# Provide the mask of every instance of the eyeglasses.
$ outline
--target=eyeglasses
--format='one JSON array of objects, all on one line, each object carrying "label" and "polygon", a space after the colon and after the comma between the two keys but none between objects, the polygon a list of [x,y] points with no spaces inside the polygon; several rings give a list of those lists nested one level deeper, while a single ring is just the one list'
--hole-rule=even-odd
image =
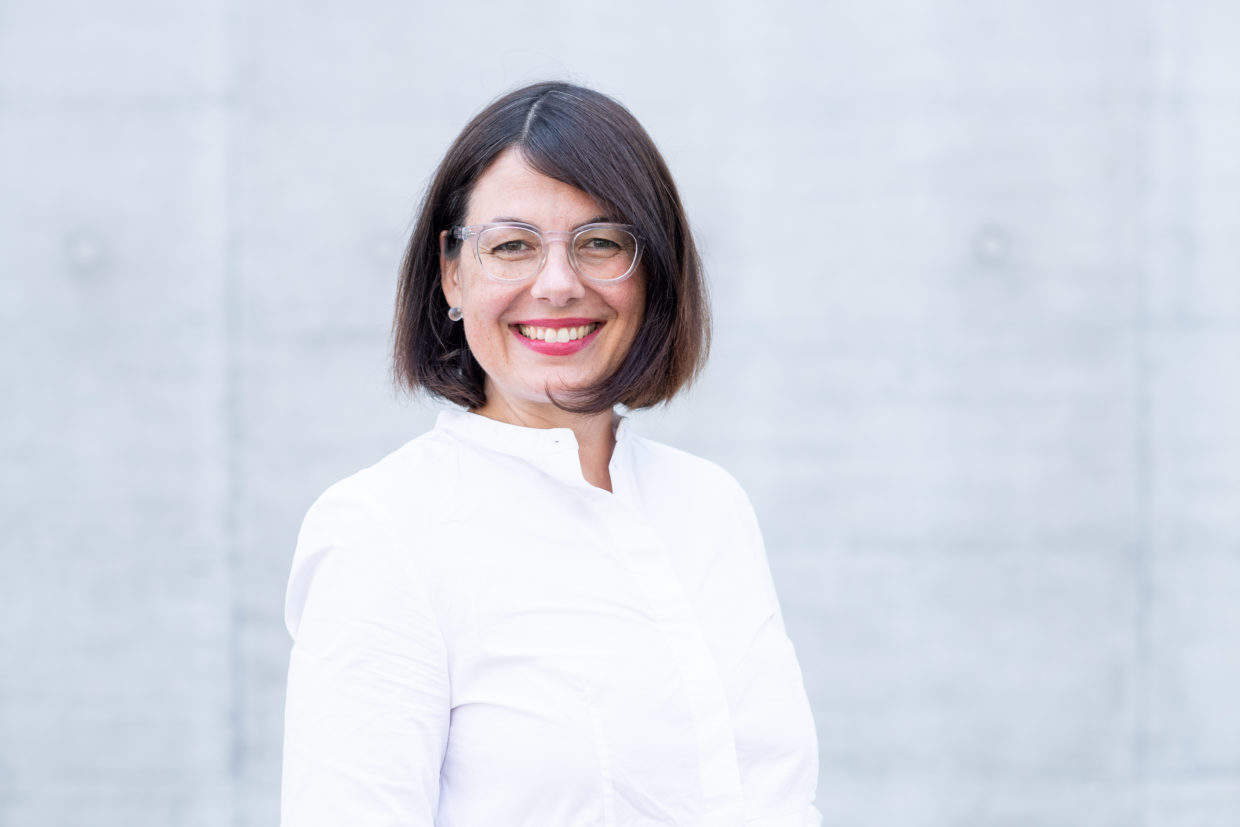
[{"label": "eyeglasses", "polygon": [[614,283],[626,278],[635,271],[641,248],[633,225],[613,223],[598,223],[588,224],[571,231],[541,231],[530,225],[513,222],[503,222],[454,227],[452,231],[454,238],[462,240],[473,236],[475,255],[484,272],[493,279],[505,282],[519,282],[537,275],[545,265],[549,244],[559,241],[566,242],[570,264],[578,275],[597,282]]}]

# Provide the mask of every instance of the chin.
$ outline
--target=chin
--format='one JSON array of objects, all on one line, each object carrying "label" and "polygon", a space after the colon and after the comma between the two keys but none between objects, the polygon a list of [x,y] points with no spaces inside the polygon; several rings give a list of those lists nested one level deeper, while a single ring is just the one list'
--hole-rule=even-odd
[{"label": "chin", "polygon": [[552,392],[558,395],[577,390],[583,389],[596,381],[598,377],[593,375],[588,377],[573,377],[567,380],[561,376],[549,376],[544,380],[527,383],[527,387],[534,396],[540,398],[544,401],[548,401],[544,392],[544,387],[549,387]]}]

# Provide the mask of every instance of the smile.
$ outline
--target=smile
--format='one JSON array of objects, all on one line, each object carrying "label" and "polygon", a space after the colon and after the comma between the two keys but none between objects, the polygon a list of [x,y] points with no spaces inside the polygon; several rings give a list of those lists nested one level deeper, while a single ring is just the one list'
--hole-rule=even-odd
[{"label": "smile", "polygon": [[520,334],[530,339],[551,342],[567,342],[583,338],[593,331],[598,327],[598,322],[574,327],[545,328],[528,325],[516,325]]},{"label": "smile", "polygon": [[557,327],[544,327],[529,325],[514,324],[508,326],[514,335],[520,342],[536,352],[546,355],[559,356],[570,355],[584,348],[595,339],[604,323],[593,322],[584,325]]}]

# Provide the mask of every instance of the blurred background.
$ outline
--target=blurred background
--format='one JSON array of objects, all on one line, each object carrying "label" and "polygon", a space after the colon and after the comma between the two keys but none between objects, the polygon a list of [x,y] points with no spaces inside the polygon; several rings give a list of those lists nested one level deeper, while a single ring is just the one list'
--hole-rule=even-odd
[{"label": "blurred background", "polygon": [[300,519],[320,491],[432,427],[434,405],[402,401],[386,379],[397,268],[423,189],[446,148],[470,116],[503,92],[539,79],[568,79],[616,96],[649,129],[676,177],[707,263],[717,324],[711,367],[699,385],[664,410],[633,414],[639,432],[712,459],[734,473],[752,495],[815,715],[822,759],[818,803],[829,825],[1076,825],[1233,827],[1240,822],[1240,9],[1232,0],[792,3],[500,3],[64,2],[0,1],[0,257],[4,403],[0,408],[0,825],[268,826],[278,822],[283,703],[290,640],[281,620],[285,585]]}]

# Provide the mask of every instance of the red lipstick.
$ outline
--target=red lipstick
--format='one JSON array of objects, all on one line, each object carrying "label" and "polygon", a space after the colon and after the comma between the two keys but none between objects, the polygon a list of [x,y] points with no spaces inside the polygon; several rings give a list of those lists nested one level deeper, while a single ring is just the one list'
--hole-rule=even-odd
[{"label": "red lipstick", "polygon": [[547,328],[574,327],[592,323],[600,321],[592,318],[581,318],[573,317],[571,318],[551,318],[518,320],[515,324],[534,326]]},{"label": "red lipstick", "polygon": [[512,333],[523,345],[541,354],[555,356],[565,356],[573,354],[586,347],[596,338],[604,323],[589,319],[545,319],[519,323],[538,327],[551,328],[573,327],[593,323],[597,324],[595,329],[580,339],[563,342],[548,342],[541,340],[530,339],[521,333],[517,324],[508,325]]}]

